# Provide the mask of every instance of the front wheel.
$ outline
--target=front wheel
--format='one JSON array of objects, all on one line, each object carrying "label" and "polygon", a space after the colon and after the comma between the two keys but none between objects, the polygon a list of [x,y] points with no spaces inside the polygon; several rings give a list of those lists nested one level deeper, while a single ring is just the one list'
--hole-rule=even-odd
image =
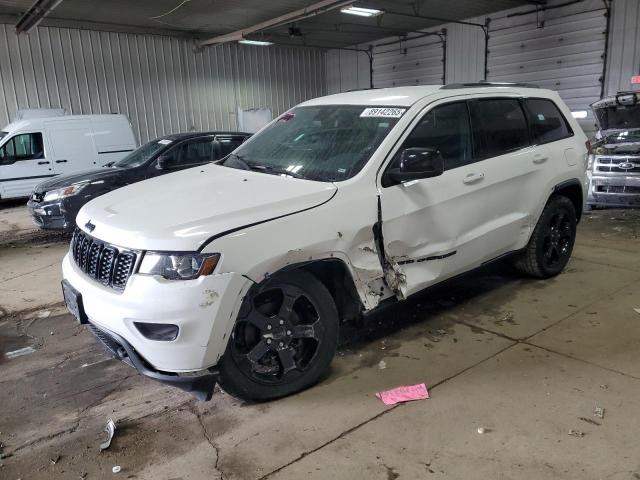
[{"label": "front wheel", "polygon": [[225,353],[219,363],[221,387],[232,395],[245,400],[264,401],[286,396],[304,389],[316,383],[329,366],[337,348],[339,321],[337,309],[329,291],[316,277],[306,271],[294,271],[274,276],[245,297]]},{"label": "front wheel", "polygon": [[571,255],[575,240],[577,219],[574,205],[567,197],[556,195],[550,198],[545,207],[526,247],[515,259],[516,268],[529,275],[539,278],[548,278],[559,274],[565,267]]}]

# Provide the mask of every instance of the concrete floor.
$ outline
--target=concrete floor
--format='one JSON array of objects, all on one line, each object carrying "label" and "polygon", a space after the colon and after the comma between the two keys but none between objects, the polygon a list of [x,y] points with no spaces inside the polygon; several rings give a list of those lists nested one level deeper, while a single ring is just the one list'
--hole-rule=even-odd
[{"label": "concrete floor", "polygon": [[[245,404],[219,391],[209,403],[195,402],[187,395],[142,378],[126,366],[108,357],[87,331],[59,309],[57,264],[68,246],[37,235],[0,247],[0,303],[8,314],[0,319],[0,440],[4,445],[0,479],[102,478],[175,479],[355,479],[475,478],[496,479],[640,479],[640,450],[635,433],[640,429],[640,313],[633,310],[640,307],[640,212],[609,210],[588,215],[580,226],[577,246],[567,270],[555,279],[540,281],[521,278],[504,265],[496,265],[371,315],[362,329],[344,328],[340,350],[327,377],[318,386],[295,396],[265,404]],[[427,383],[432,398],[388,408],[373,396],[377,390],[421,382]],[[118,427],[111,449],[99,454],[104,425],[110,416]],[[32,345],[34,352],[9,359],[6,354]],[[594,417],[594,407],[604,408],[604,418]],[[122,466],[119,475],[111,472],[115,465]]]}]

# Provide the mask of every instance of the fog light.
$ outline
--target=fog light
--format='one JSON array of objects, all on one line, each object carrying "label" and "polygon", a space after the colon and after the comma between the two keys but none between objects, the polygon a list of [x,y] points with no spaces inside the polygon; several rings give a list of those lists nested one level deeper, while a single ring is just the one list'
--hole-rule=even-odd
[{"label": "fog light", "polygon": [[180,328],[176,325],[168,324],[133,322],[136,327],[145,338],[158,341],[172,341],[176,339]]}]

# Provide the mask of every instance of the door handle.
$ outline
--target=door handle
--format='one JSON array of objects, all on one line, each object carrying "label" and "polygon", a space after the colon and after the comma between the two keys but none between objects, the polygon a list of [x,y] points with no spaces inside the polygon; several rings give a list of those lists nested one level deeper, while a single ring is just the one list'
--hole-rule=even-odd
[{"label": "door handle", "polygon": [[55,163],[67,163],[67,160],[65,159],[61,159],[63,160],[56,160]]},{"label": "door handle", "polygon": [[477,174],[475,173],[470,173],[464,177],[463,182],[465,184],[471,184],[475,183],[484,179],[484,174],[482,173]]},{"label": "door handle", "polygon": [[48,161],[40,161],[39,160],[38,165],[42,165],[49,164],[51,163]]},{"label": "door handle", "polygon": [[533,163],[536,164],[541,164],[548,160],[548,156],[540,154],[535,154],[533,158]]}]

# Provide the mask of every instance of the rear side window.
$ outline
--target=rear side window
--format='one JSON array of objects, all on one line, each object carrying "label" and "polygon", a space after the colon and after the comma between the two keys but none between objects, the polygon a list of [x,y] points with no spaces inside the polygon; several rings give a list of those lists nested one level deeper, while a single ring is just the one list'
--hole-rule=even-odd
[{"label": "rear side window", "polygon": [[215,159],[219,159],[225,157],[238,147],[245,141],[245,137],[235,136],[217,136],[216,139],[216,143],[214,147],[214,153]]},{"label": "rear side window", "polygon": [[554,103],[550,100],[546,99],[529,98],[525,100],[525,104],[532,136],[533,143],[539,144],[551,142],[572,136],[573,132],[570,129],[565,118]]},{"label": "rear side window", "polygon": [[503,98],[499,99],[484,99],[471,102],[472,106],[474,132],[482,159],[501,155],[529,146],[529,136],[526,118],[518,99]]}]

